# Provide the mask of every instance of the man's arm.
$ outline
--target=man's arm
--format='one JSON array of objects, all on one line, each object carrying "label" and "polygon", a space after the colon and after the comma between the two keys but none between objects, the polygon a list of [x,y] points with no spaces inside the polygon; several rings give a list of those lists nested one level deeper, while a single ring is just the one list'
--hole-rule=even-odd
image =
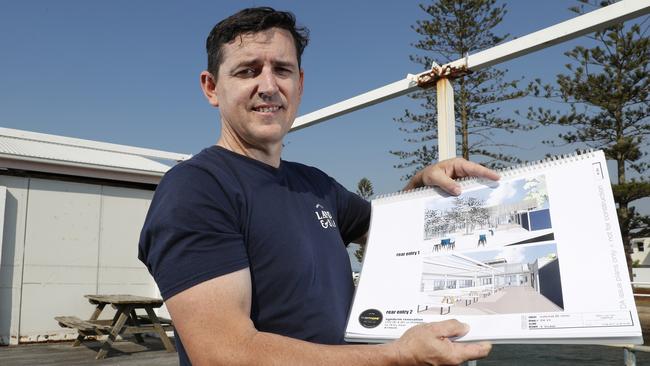
[{"label": "man's arm", "polygon": [[466,360],[485,357],[489,353],[490,345],[483,343],[454,343],[447,338],[464,335],[467,331],[467,326],[455,320],[419,325],[410,329],[396,342],[380,345],[320,345],[256,330],[250,318],[251,298],[251,279],[249,269],[243,269],[196,285],[171,297],[166,303],[180,337],[193,365],[340,365],[445,365],[458,364]]}]

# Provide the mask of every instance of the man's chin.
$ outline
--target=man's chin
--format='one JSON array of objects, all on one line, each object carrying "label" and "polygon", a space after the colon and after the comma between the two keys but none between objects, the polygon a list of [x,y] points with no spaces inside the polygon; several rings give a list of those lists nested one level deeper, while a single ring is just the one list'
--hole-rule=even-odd
[{"label": "man's chin", "polygon": [[267,140],[271,139],[272,140],[277,139],[282,140],[291,127],[277,122],[275,123],[262,124],[255,127],[254,134],[261,139]]},{"label": "man's chin", "polygon": [[274,128],[268,128],[259,130],[254,133],[249,137],[251,141],[254,141],[260,144],[267,145],[272,145],[281,143],[286,133],[284,130],[277,126]]}]

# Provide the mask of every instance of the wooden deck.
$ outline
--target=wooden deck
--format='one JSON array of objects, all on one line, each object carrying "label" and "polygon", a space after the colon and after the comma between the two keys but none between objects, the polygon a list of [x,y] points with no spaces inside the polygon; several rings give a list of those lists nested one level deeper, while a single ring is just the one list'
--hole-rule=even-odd
[{"label": "wooden deck", "polygon": [[[101,360],[93,359],[99,347],[99,342],[87,342],[79,347],[71,348],[72,342],[22,345],[12,347],[0,346],[0,366],[25,366],[44,365],[49,366],[90,365],[151,366],[178,366],[177,353],[167,353],[163,345],[159,340],[147,337],[145,340],[147,348],[129,341],[117,341],[113,344],[116,349],[111,350],[109,357]],[[494,345],[493,350],[488,358],[478,361],[477,366],[517,366],[521,365],[532,366],[607,366],[623,364],[623,350],[614,347],[575,345]],[[650,353],[638,353],[637,358],[637,365],[650,365]]]},{"label": "wooden deck", "polygon": [[100,360],[94,360],[101,345],[99,341],[86,341],[80,346],[72,348],[72,342],[43,343],[14,346],[0,346],[0,366],[31,366],[35,365],[50,366],[97,365],[144,366],[178,366],[178,354],[167,352],[160,339],[151,337],[144,337],[144,344],[139,344],[130,338],[114,342],[107,358]]},{"label": "wooden deck", "polygon": [[[155,338],[145,337],[145,346],[129,341],[116,341],[107,359],[97,360],[93,359],[100,346],[100,342],[85,342],[82,346],[71,348],[72,342],[30,344],[17,346],[0,346],[0,366],[26,366],[43,365],[47,366],[106,365],[135,366],[178,366],[177,353],[167,353],[161,341]],[[520,365],[535,366],[546,366],[550,365],[559,366],[606,366],[623,364],[623,351],[615,347],[575,345],[494,345],[493,350],[488,358],[478,362],[478,366],[516,366]],[[637,365],[650,365],[650,353],[637,353]],[[643,334],[647,340],[649,335]]]}]

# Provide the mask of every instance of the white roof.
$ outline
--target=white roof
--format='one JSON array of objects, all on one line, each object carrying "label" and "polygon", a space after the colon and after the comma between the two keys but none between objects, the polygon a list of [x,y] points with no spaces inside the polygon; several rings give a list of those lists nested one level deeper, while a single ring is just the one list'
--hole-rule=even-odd
[{"label": "white roof", "polygon": [[[21,162],[25,165],[42,167],[64,166],[68,168],[72,167],[78,171],[88,170],[110,172],[119,172],[121,177],[115,179],[123,179],[124,174],[135,174],[156,177],[160,177],[178,161],[189,159],[190,155],[182,154],[93,141],[5,128],[0,128],[0,159],[5,167],[17,168],[15,162]],[[36,169],[26,167],[27,171]],[[46,169],[50,172],[57,172],[50,169]],[[89,176],[97,176],[96,173]]]}]

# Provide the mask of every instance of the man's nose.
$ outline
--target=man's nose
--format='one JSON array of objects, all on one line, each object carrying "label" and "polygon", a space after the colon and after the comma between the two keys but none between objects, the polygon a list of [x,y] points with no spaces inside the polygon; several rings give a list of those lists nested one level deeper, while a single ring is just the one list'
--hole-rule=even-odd
[{"label": "man's nose", "polygon": [[270,68],[264,68],[259,76],[259,81],[258,92],[261,97],[268,97],[272,96],[278,92],[278,86],[277,81],[275,76]]}]

